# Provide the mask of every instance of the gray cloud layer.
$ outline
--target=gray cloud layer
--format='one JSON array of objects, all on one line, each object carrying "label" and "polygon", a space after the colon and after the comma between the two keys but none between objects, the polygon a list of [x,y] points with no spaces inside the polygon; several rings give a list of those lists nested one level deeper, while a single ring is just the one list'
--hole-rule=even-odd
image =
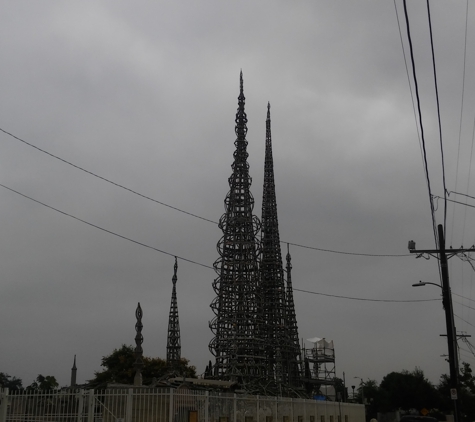
[{"label": "gray cloud layer", "polygon": [[[405,254],[408,239],[415,239],[419,248],[434,247],[426,182],[393,2],[302,1],[218,2],[87,1],[70,3],[17,1],[5,7],[0,19],[1,88],[0,127],[64,159],[163,202],[216,221],[222,213],[234,147],[234,125],[240,68],[244,73],[250,161],[257,216],[261,213],[266,104],[271,102],[275,168],[281,240],[327,249],[362,253]],[[133,344],[136,303],[140,301],[144,311],[144,350],[147,355],[164,357],[174,259],[105,233],[2,189],[0,219],[2,276],[0,299],[0,370],[22,378],[27,385],[39,374],[53,374],[66,385],[74,353],[78,356],[78,382],[91,378],[102,357],[123,343]],[[130,194],[54,159],[1,133],[2,148],[0,173],[3,184],[92,223],[157,248],[210,266],[217,257],[218,227]],[[386,373],[420,366],[434,383],[449,368],[441,356],[446,350],[441,302],[399,303],[357,301],[294,292],[301,338],[317,336],[335,340],[338,376],[381,379]],[[437,262],[405,257],[358,257],[292,247],[294,288],[340,296],[394,300],[439,298],[437,288],[411,289],[411,284],[420,280],[438,282]],[[459,132],[463,69],[465,5],[434,3],[432,12],[444,138],[448,189],[472,193],[470,170],[473,117],[473,10],[469,13],[463,119],[460,145]],[[177,291],[184,355],[202,371],[208,360],[213,271],[179,260]],[[411,3],[409,12],[419,78],[433,194],[442,195],[440,155],[426,13],[423,4]],[[455,247],[474,244],[471,208],[450,205],[447,239]],[[453,292],[473,300],[471,267],[454,257],[450,263]],[[458,330],[473,331],[473,302],[455,296]],[[438,201],[437,222],[442,223],[442,201]],[[462,359],[473,363],[473,357],[462,351]],[[402,20],[402,4],[396,3]]]}]

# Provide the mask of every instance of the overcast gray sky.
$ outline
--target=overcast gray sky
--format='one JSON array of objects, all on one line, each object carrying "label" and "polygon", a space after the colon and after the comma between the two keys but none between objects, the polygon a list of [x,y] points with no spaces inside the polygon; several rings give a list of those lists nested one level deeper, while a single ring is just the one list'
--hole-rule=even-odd
[{"label": "overcast gray sky", "polygon": [[[427,185],[394,2],[326,0],[292,1],[104,1],[17,1],[4,4],[0,18],[0,128],[73,164],[167,204],[217,222],[223,212],[234,149],[234,122],[242,68],[248,118],[248,150],[256,215],[261,215],[266,106],[271,103],[275,175],[281,240],[328,250],[365,254],[405,255],[410,238],[421,248],[434,247]],[[73,358],[77,354],[78,383],[92,378],[103,357],[122,344],[134,344],[135,309],[139,301],[143,309],[144,354],[165,357],[174,258],[87,225],[0,187],[0,258],[2,273],[0,285],[0,371],[22,378],[26,386],[39,374],[56,376],[62,386],[68,384]],[[438,287],[411,288],[418,280],[439,282],[436,259],[347,255],[291,246],[294,288],[316,293],[294,292],[300,338],[324,337],[335,342],[337,375],[346,374],[347,386],[358,382],[354,377],[379,380],[390,372],[420,367],[433,383],[448,372],[444,316]],[[218,258],[216,244],[222,234],[216,225],[147,200],[86,173],[0,132],[0,184],[98,226],[166,252],[209,266]],[[467,54],[464,60],[466,2],[432,2],[431,7],[442,122],[447,189],[475,196],[470,166],[475,103],[475,10],[468,8]],[[209,349],[213,270],[179,259],[177,291],[183,355],[202,372],[211,356]],[[408,2],[433,195],[443,196],[441,159],[425,2]],[[475,335],[475,298],[472,267],[455,256],[449,262],[457,329]],[[474,208],[448,204],[447,244],[456,247],[475,244]],[[396,0],[406,55],[409,51],[401,0]],[[474,357],[462,343],[461,359],[475,365]],[[443,202],[437,201],[436,222],[443,223]],[[452,194],[449,198],[465,202],[466,198]]]}]

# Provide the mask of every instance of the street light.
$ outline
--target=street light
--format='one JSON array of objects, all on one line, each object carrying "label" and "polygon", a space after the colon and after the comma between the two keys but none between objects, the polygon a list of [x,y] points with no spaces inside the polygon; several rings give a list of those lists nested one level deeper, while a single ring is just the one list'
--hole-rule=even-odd
[{"label": "street light", "polygon": [[437,286],[438,287],[442,289],[442,286],[436,283],[428,282],[424,282],[420,281],[419,283],[412,284],[413,288],[414,287],[424,286],[428,284]]},{"label": "street light", "polygon": [[411,285],[414,287],[424,286],[428,284],[438,286],[442,291],[442,301],[445,312],[449,360],[451,397],[454,407],[454,416],[455,422],[459,422],[458,408],[457,404],[458,376],[459,369],[458,362],[458,354],[457,341],[452,303],[451,290],[448,284],[448,275],[446,276],[444,284],[440,285],[436,283],[419,281],[421,282],[413,284]]},{"label": "street light", "polygon": [[439,260],[439,268],[441,281],[440,285],[427,282],[414,285],[419,286],[427,284],[434,284],[438,286],[442,289],[442,302],[445,313],[450,371],[450,383],[451,397],[454,407],[454,421],[459,422],[458,399],[458,355],[457,338],[455,326],[452,299],[449,280],[448,264],[447,262],[449,258],[461,253],[472,252],[475,248],[465,249],[463,248],[446,250],[445,243],[444,228],[442,224],[437,225],[437,232],[436,237],[438,241],[438,249],[416,250],[416,246],[414,241],[409,241],[408,247],[411,254],[414,253],[419,257],[428,254],[435,257]]}]

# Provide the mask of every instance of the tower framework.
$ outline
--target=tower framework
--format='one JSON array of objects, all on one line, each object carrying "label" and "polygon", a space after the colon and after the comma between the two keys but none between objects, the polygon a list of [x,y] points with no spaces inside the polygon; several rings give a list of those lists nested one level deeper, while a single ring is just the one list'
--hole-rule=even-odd
[{"label": "tower framework", "polygon": [[286,360],[286,365],[287,363],[289,385],[295,388],[300,388],[302,385],[302,380],[301,376],[303,370],[300,350],[298,328],[294,301],[293,297],[291,257],[289,247],[287,243],[286,268],[287,277],[286,284],[286,326],[288,330],[288,346]]},{"label": "tower framework", "polygon": [[215,315],[210,324],[214,337],[209,344],[210,350],[215,357],[215,363],[212,370],[215,379],[236,381],[248,391],[259,390],[260,383],[267,378],[266,373],[265,343],[262,334],[263,321],[262,314],[262,297],[259,292],[259,273],[258,264],[259,244],[256,236],[260,227],[259,219],[253,215],[254,199],[250,191],[252,180],[249,174],[249,170],[246,135],[247,131],[247,116],[245,112],[245,99],[243,89],[242,71],[240,77],[240,91],[235,122],[236,139],[232,173],[228,180],[230,189],[224,201],[225,212],[220,219],[219,226],[223,233],[217,247],[220,256],[213,265],[218,276],[213,283],[213,289],[217,295],[210,305]]},{"label": "tower framework", "polygon": [[297,336],[297,354],[296,356],[293,338],[296,330],[296,321],[293,303],[293,294],[292,290],[286,292],[279,231],[272,146],[270,107],[268,102],[267,113],[263,194],[262,205],[261,232],[260,289],[263,295],[262,310],[263,316],[266,323],[263,329],[263,333],[266,345],[267,377],[273,381],[275,387],[280,394],[292,395],[292,391],[300,387],[298,368],[298,332]]},{"label": "tower framework", "polygon": [[178,370],[181,357],[181,347],[180,330],[178,310],[176,290],[178,262],[175,256],[174,273],[172,280],[173,283],[168,327],[167,346],[167,364],[169,368]]}]

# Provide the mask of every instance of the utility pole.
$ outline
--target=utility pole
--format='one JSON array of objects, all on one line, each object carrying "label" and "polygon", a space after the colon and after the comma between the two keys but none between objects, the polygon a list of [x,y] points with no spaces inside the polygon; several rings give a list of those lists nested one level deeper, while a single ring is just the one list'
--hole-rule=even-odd
[{"label": "utility pole", "polygon": [[442,286],[435,283],[423,282],[415,284],[414,286],[429,284],[434,284],[442,288],[442,300],[445,314],[447,334],[448,350],[450,373],[450,385],[451,397],[454,407],[454,422],[459,422],[458,396],[459,374],[458,354],[457,337],[454,319],[451,291],[449,283],[449,277],[447,261],[451,257],[459,253],[475,251],[473,247],[469,249],[450,249],[446,252],[444,234],[442,225],[438,225],[439,249],[431,250],[415,250],[415,242],[409,241],[409,249],[410,253],[415,253],[421,255],[426,253],[439,259],[440,263],[442,280]]}]

